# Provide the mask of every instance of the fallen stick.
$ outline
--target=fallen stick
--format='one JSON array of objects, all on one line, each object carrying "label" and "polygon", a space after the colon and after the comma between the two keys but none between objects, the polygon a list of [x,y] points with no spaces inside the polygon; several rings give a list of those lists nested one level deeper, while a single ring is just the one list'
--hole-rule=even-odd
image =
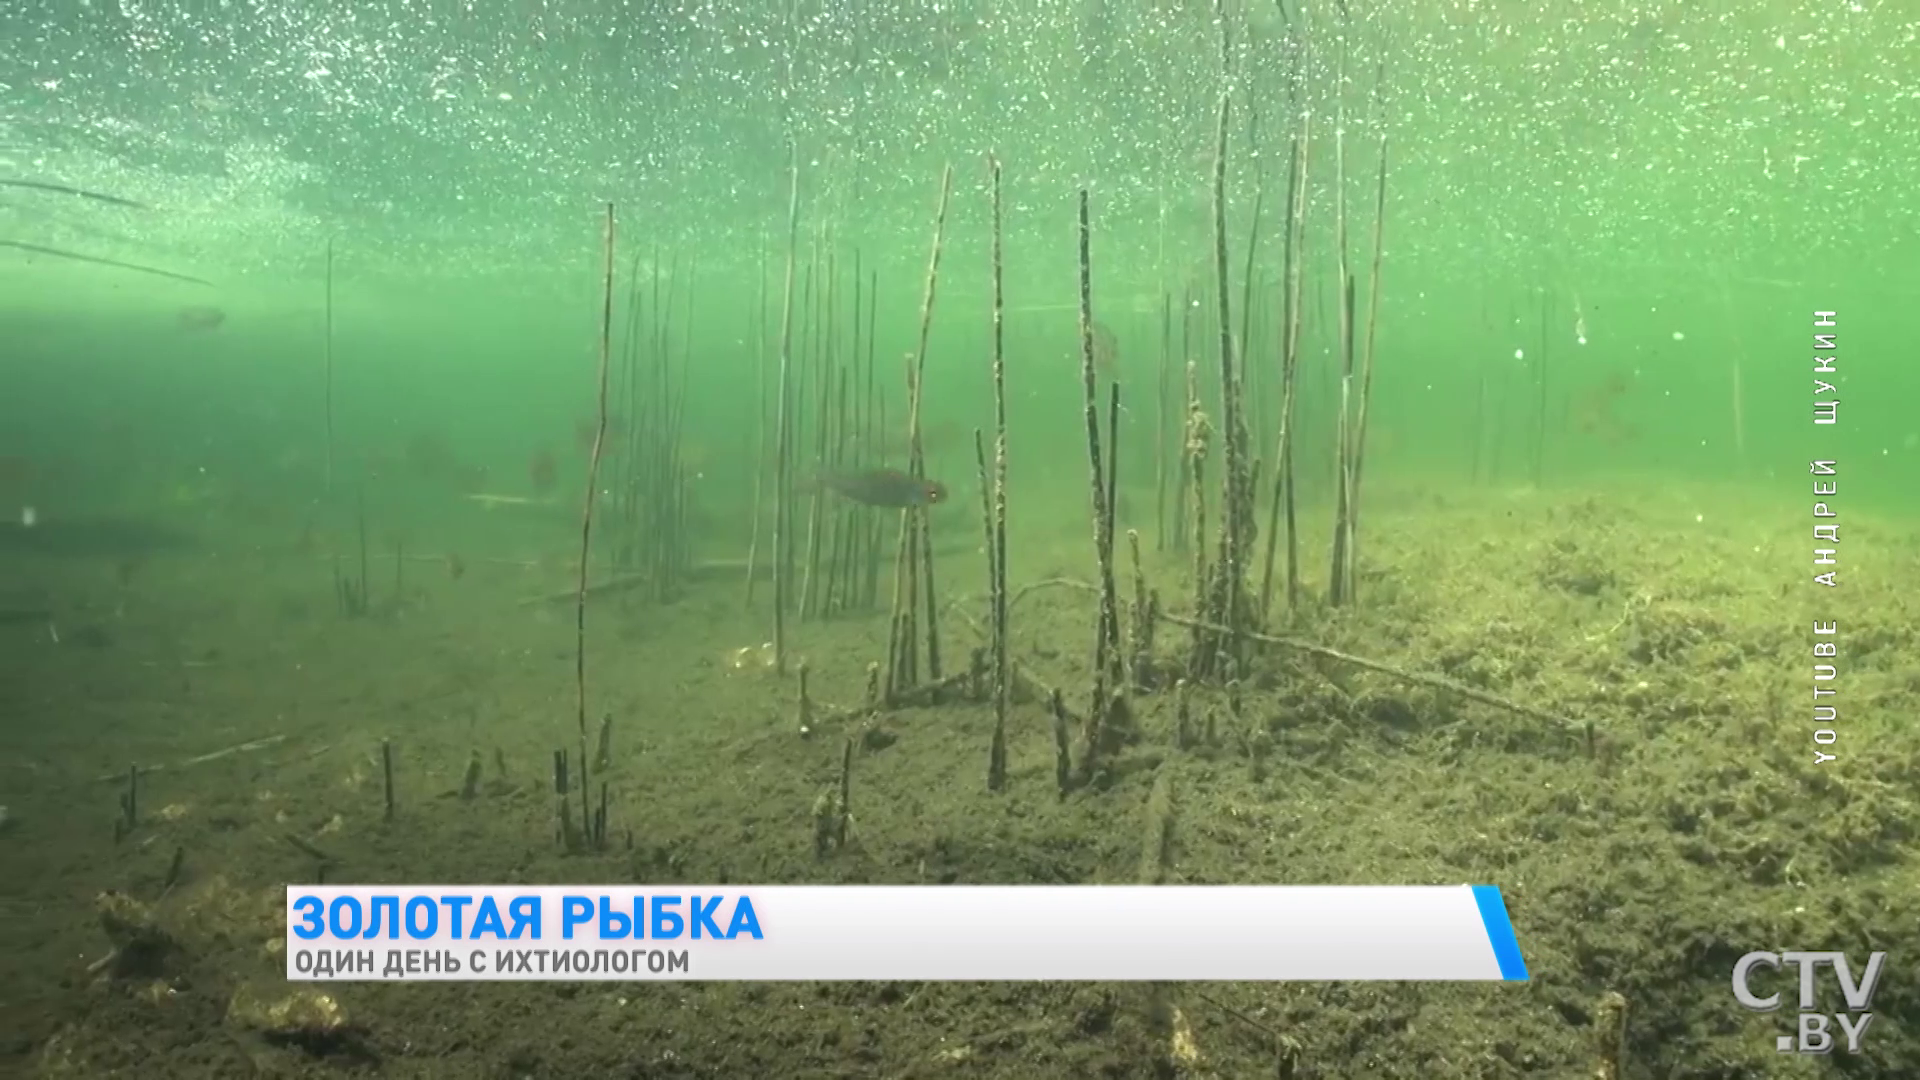
[{"label": "fallen stick", "polygon": [[[1240,634],[1250,640],[1316,656],[1383,674],[1411,683],[1452,693],[1476,702],[1553,724],[1570,731],[1579,730],[1583,725],[1571,719],[1544,711],[1437,675],[1413,671],[1327,647],[1295,639],[1243,630]],[[1181,626],[1211,632],[1225,633],[1227,628],[1194,618],[1162,611],[1156,613],[1159,619]],[[1089,592],[1099,592],[1094,585],[1073,579],[1055,578],[1029,584],[1020,591],[1019,596],[1045,586],[1066,586]]]},{"label": "fallen stick", "polygon": [[903,708],[931,705],[940,693],[964,686],[972,676],[971,670],[949,675],[935,682],[923,684],[897,693],[893,703],[864,703],[858,706],[833,709],[813,714],[809,730],[815,733],[825,724],[856,720]]},{"label": "fallen stick", "polygon": [[256,751],[278,744],[288,737],[283,734],[277,734],[191,758],[179,763],[178,767],[185,767],[212,761],[239,753]]},{"label": "fallen stick", "polygon": [[211,287],[213,283],[204,279],[171,271],[102,257],[94,256],[18,241],[0,239],[0,247],[8,247],[34,254],[43,255],[116,268]]},{"label": "fallen stick", "polygon": [[[173,769],[177,770],[239,754],[264,749],[281,743],[288,737],[284,734],[277,734],[186,759],[169,765],[165,764],[140,767],[143,774]],[[123,769],[95,778],[95,782],[124,782],[128,773]]]},{"label": "fallen stick", "polygon": [[[719,576],[737,576],[746,570],[746,559],[730,559],[701,560],[687,569],[686,574],[689,578],[709,578]],[[588,585],[586,592],[589,597],[628,591],[648,585],[654,580],[650,574],[640,573],[619,576]],[[518,601],[518,606],[529,607],[578,599],[578,589],[574,588],[565,591],[531,596]],[[756,572],[763,577],[771,573],[770,567],[759,567]]]},{"label": "fallen stick", "polygon": [[653,580],[650,574],[630,574],[587,585],[584,589],[577,586],[561,592],[543,594],[522,599],[517,603],[521,608],[566,601],[577,602],[582,596],[591,597],[622,592],[641,587]]},{"label": "fallen stick", "polygon": [[[699,561],[687,569],[686,574],[689,578],[736,577],[746,572],[748,562],[743,558],[720,558]],[[623,592],[649,584],[653,580],[648,574],[632,574],[612,578],[588,585],[587,596]],[[527,597],[517,602],[518,606],[531,607],[549,603],[572,602],[577,600],[577,587],[563,591]],[[938,547],[933,550],[935,555],[955,555],[971,553],[975,548],[954,547],[950,548]],[[772,574],[769,566],[756,566],[755,571],[761,578]],[[516,565],[532,566],[534,563],[517,563]]]},{"label": "fallen stick", "polygon": [[[1065,695],[1037,675],[1027,664],[1009,655],[1008,666],[1012,687],[1021,692],[1028,701],[1049,702],[1058,692],[1065,700]],[[948,606],[948,611],[959,616],[981,641],[991,643],[990,634],[961,606],[969,601],[963,597],[952,601]],[[1055,583],[1081,585],[1068,579],[1053,579]],[[1013,606],[1011,599],[1007,607]]]},{"label": "fallen stick", "polygon": [[[520,559],[501,557],[485,557],[471,560],[471,562],[480,564],[508,566],[530,569],[537,568],[543,564],[538,559]],[[425,564],[436,563],[443,564],[448,561],[448,556],[443,554],[412,554],[400,553],[393,557],[407,563],[420,563]],[[330,555],[314,555],[314,561],[323,562],[331,562],[334,556]]]},{"label": "fallen stick", "polygon": [[62,194],[113,205],[139,209],[152,209],[148,204],[143,203],[115,195],[88,190],[51,182],[9,178],[0,180],[0,186],[10,187]]},{"label": "fallen stick", "polygon": [[308,841],[291,832],[283,832],[282,837],[293,847],[322,863],[330,863],[334,861],[331,856]]}]

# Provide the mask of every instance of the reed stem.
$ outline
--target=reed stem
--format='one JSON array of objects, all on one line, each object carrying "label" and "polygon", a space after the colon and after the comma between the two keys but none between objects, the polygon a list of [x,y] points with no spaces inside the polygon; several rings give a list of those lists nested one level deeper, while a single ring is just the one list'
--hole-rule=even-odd
[{"label": "reed stem", "polygon": [[1003,211],[1000,162],[995,157],[991,161],[992,228],[992,370],[995,414],[994,494],[989,539],[993,577],[992,604],[993,689],[995,714],[995,730],[989,787],[995,790],[1004,787],[1006,766],[1006,726],[1010,702],[1008,627],[1008,558],[1006,534],[1008,437],[1005,388]]},{"label": "reed stem", "polygon": [[[1250,521],[1246,506],[1247,479],[1246,428],[1242,410],[1242,387],[1235,354],[1235,338],[1230,307],[1230,279],[1226,219],[1227,215],[1226,168],[1231,111],[1230,30],[1224,0],[1217,0],[1216,12],[1221,28],[1221,79],[1213,172],[1213,235],[1216,303],[1218,313],[1222,436],[1224,463],[1220,558],[1215,571],[1212,610],[1214,620],[1229,628],[1226,640],[1217,644],[1237,656],[1244,609],[1243,570],[1246,528]],[[1210,648],[1197,658],[1203,671],[1213,667],[1216,649]]]},{"label": "reed stem", "polygon": [[[919,599],[919,586],[924,582],[927,624],[928,674],[932,680],[940,679],[940,659],[929,521],[925,507],[910,506],[901,511],[893,625],[887,698],[890,702],[917,674],[917,622],[914,609]],[[925,466],[921,426],[922,392],[945,228],[951,194],[953,169],[950,163],[943,170],[933,238],[926,277],[917,346],[908,375],[908,474],[924,482]]]},{"label": "reed stem", "polygon": [[1092,758],[1107,707],[1110,660],[1111,628],[1116,625],[1117,600],[1115,590],[1110,531],[1112,520],[1108,504],[1111,476],[1103,466],[1095,361],[1095,338],[1091,296],[1089,192],[1082,187],[1078,194],[1078,227],[1079,305],[1084,410],[1090,470],[1093,530],[1100,578],[1100,611],[1096,634],[1092,699],[1086,727],[1089,751],[1078,764],[1077,774],[1083,782],[1091,775],[1094,765]]},{"label": "reed stem", "polygon": [[1275,552],[1283,517],[1286,539],[1286,583],[1288,612],[1297,610],[1299,597],[1298,550],[1293,424],[1298,383],[1300,333],[1303,313],[1301,286],[1304,245],[1305,197],[1309,175],[1311,114],[1304,113],[1290,155],[1287,219],[1283,269],[1284,279],[1282,346],[1282,397],[1272,499],[1268,524],[1261,599],[1261,621],[1265,623],[1270,611]]},{"label": "reed stem", "polygon": [[[1160,347],[1156,377],[1156,404],[1154,426],[1155,508],[1156,551],[1164,551],[1168,546],[1167,513],[1168,445],[1167,433],[1172,330],[1171,293],[1163,289],[1162,302]],[[1162,214],[1164,226],[1164,208]]]},{"label": "reed stem", "polygon": [[797,144],[790,140],[790,192],[788,222],[789,241],[784,280],[776,399],[776,465],[774,543],[774,647],[776,672],[783,676],[786,671],[786,618],[791,567],[788,552],[791,543],[789,533],[793,482],[791,459],[791,430],[792,392],[791,388],[793,293],[797,258],[799,201]]},{"label": "reed stem", "polygon": [[597,423],[590,457],[582,518],[580,554],[576,603],[576,659],[577,721],[582,750],[582,768],[587,764],[584,749],[587,737],[587,701],[585,652],[587,591],[594,510],[597,500],[599,472],[607,427],[607,408],[613,305],[615,223],[614,204],[608,203],[605,210],[603,315],[599,347]]},{"label": "reed stem", "polygon": [[754,378],[756,389],[756,430],[752,519],[745,577],[745,604],[750,608],[754,599],[767,461],[767,400],[768,292],[766,278],[767,240],[763,231],[759,268],[756,346],[754,357]]},{"label": "reed stem", "polygon": [[1338,39],[1338,65],[1335,91],[1336,107],[1335,138],[1335,215],[1339,300],[1339,355],[1340,361],[1339,408],[1336,427],[1335,525],[1328,593],[1328,604],[1338,607],[1345,602],[1347,586],[1345,548],[1352,479],[1351,466],[1352,387],[1354,359],[1353,277],[1349,269],[1349,250],[1346,206],[1345,133],[1344,91],[1346,80],[1349,26],[1343,26]]},{"label": "reed stem", "polygon": [[326,244],[324,299],[324,443],[325,490],[330,497],[333,490],[334,464],[334,335],[333,244],[330,236]]},{"label": "reed stem", "polygon": [[1364,354],[1351,459],[1351,488],[1347,501],[1345,556],[1346,597],[1351,601],[1354,597],[1357,578],[1357,526],[1371,388],[1374,370],[1375,347],[1382,269],[1384,214],[1386,197],[1388,140],[1383,132],[1381,139],[1379,168]]}]

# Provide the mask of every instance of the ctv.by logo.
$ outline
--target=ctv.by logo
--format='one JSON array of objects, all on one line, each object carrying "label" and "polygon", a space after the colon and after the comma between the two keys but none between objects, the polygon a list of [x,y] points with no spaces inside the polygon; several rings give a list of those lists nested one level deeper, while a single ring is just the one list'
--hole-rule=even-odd
[{"label": "ctv.by logo", "polygon": [[1748,982],[1756,966],[1778,970],[1783,963],[1798,967],[1799,980],[1797,1035],[1782,1035],[1776,1038],[1777,1052],[1815,1055],[1831,1053],[1835,1044],[1827,1014],[1817,1012],[1816,977],[1821,965],[1832,965],[1848,1012],[1832,1014],[1831,1020],[1840,1028],[1849,1054],[1860,1054],[1862,1037],[1875,1016],[1869,1010],[1887,954],[1873,951],[1860,979],[1856,983],[1849,961],[1843,952],[1751,952],[1740,957],[1732,971],[1733,996],[1749,1011],[1771,1012],[1780,1008],[1781,996],[1777,991],[1763,998],[1755,995]]}]

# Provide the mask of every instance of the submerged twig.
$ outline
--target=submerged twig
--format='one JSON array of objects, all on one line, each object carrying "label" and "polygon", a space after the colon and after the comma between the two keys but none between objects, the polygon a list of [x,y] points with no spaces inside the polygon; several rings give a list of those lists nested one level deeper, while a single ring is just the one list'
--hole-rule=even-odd
[{"label": "submerged twig", "polygon": [[[140,767],[143,773],[150,773],[172,769],[182,769],[240,754],[269,748],[286,740],[288,736],[284,734],[276,734],[185,759],[171,764],[149,765]],[[126,770],[117,770],[112,773],[96,777],[94,782],[120,782],[127,778]]]},{"label": "submerged twig", "polygon": [[0,247],[9,247],[27,252],[117,268],[214,288],[214,283],[204,279],[157,268],[101,257],[82,254],[20,241],[0,240]]},{"label": "submerged twig", "polygon": [[0,179],[0,186],[28,189],[67,195],[104,203],[137,209],[152,209],[148,204],[118,196],[50,182],[19,179]]},{"label": "submerged twig", "polygon": [[[1379,661],[1293,638],[1249,631],[1242,632],[1248,640],[1304,653],[1366,669],[1405,681],[1452,693],[1473,701],[1557,725],[1568,731],[1578,730],[1583,726],[1569,718],[1548,712],[1436,675],[1406,669]],[[1191,617],[1163,611],[1155,611],[1156,618],[1178,625],[1211,633],[1224,633],[1224,627]],[[1063,586],[1094,593],[1101,591],[1097,585],[1069,578],[1054,578],[1026,585],[1014,599],[1041,587]]]}]

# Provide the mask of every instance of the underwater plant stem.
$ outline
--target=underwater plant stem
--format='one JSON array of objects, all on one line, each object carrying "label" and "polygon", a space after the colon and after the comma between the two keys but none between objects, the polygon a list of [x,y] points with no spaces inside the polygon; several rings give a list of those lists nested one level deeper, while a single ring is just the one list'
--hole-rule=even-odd
[{"label": "underwater plant stem", "polygon": [[1300,292],[1303,227],[1311,116],[1303,115],[1301,129],[1291,147],[1283,261],[1283,321],[1281,351],[1281,403],[1262,583],[1260,620],[1264,625],[1270,612],[1276,550],[1283,516],[1287,542],[1287,607],[1291,612],[1298,604],[1297,539],[1294,492],[1293,431],[1292,423],[1297,390],[1299,341],[1302,309]]},{"label": "underwater plant stem", "polygon": [[[1187,454],[1187,429],[1195,404],[1189,373],[1180,423],[1174,431],[1175,487],[1172,518],[1172,548],[1177,551],[1185,551],[1189,542],[1189,532],[1187,528],[1190,470]],[[1192,339],[1192,313],[1195,303],[1190,283],[1185,289],[1181,309],[1179,354],[1171,375],[1187,372],[1191,365]]]},{"label": "underwater plant stem", "polygon": [[[1186,366],[1187,404],[1184,457],[1186,465],[1187,489],[1192,495],[1190,538],[1193,558],[1192,575],[1193,602],[1196,610],[1205,610],[1208,593],[1209,569],[1207,564],[1205,538],[1207,522],[1205,491],[1205,466],[1211,435],[1210,424],[1199,403],[1198,362],[1189,360]],[[1193,647],[1190,670],[1197,672],[1202,668],[1207,641],[1204,628],[1194,628]]]},{"label": "underwater plant stem", "polygon": [[1083,187],[1078,192],[1078,227],[1079,309],[1085,422],[1089,460],[1092,519],[1100,586],[1100,615],[1096,630],[1093,689],[1088,727],[1096,730],[1107,699],[1109,628],[1113,623],[1116,601],[1109,528],[1111,521],[1108,508],[1108,474],[1103,466],[1095,360],[1094,320],[1091,305],[1090,232],[1089,191]]},{"label": "underwater plant stem", "polygon": [[330,237],[326,243],[325,264],[323,349],[324,347],[324,447],[325,491],[330,496],[333,489],[334,461],[334,420],[333,399],[334,395],[333,288],[333,245]]},{"label": "underwater plant stem", "polygon": [[121,269],[213,288],[213,282],[203,279],[157,268],[100,257],[87,255],[20,241],[0,240],[0,247],[7,247],[26,252]]},{"label": "underwater plant stem", "polygon": [[[883,453],[874,443],[885,430],[885,405],[877,375],[877,305],[878,269],[869,271],[867,322],[867,359],[866,370],[868,407],[864,419],[864,439],[863,468],[883,464]],[[868,513],[865,533],[866,553],[866,577],[862,594],[862,606],[869,609],[877,604],[884,518],[876,513]]]},{"label": "underwater plant stem", "polygon": [[1351,490],[1348,495],[1344,552],[1346,560],[1346,593],[1349,600],[1353,599],[1357,578],[1357,525],[1371,387],[1373,377],[1382,265],[1384,216],[1387,179],[1387,137],[1383,132],[1381,142],[1366,329],[1357,410],[1351,455]]},{"label": "underwater plant stem", "polygon": [[785,619],[788,600],[790,564],[787,558],[793,480],[791,458],[791,389],[793,294],[797,259],[799,198],[797,144],[790,140],[790,192],[788,222],[789,241],[784,280],[776,400],[776,469],[774,533],[772,558],[774,566],[774,647],[776,672],[784,676],[786,669]]},{"label": "underwater plant stem", "polygon": [[[917,478],[925,477],[925,468],[921,418],[921,399],[928,348],[928,338],[937,285],[939,264],[944,245],[944,230],[951,194],[953,169],[949,163],[944,167],[932,249],[929,260],[916,364],[917,370],[911,425],[910,450],[913,475]],[[928,678],[937,682],[942,678],[942,668],[932,544],[930,507],[920,507],[916,515],[921,547],[920,566],[925,597]]]},{"label": "underwater plant stem", "polygon": [[[641,468],[643,460],[642,423],[631,423],[627,427],[623,444],[615,449],[615,466],[619,474],[609,485],[615,495],[613,505],[617,535],[613,562],[616,569],[629,569],[639,564],[641,539],[639,531]],[[643,300],[642,252],[635,252],[630,262],[620,366],[621,387],[616,396],[624,403],[620,413],[630,418],[639,418],[640,387],[639,340],[642,326]]]},{"label": "underwater plant stem", "polygon": [[[852,269],[853,299],[850,327],[850,362],[836,364],[836,430],[833,468],[837,471],[859,471],[861,449],[858,431],[860,403],[859,382],[863,285],[860,250],[854,248]],[[850,500],[838,500],[835,506],[832,521],[832,545],[826,605],[827,615],[851,608],[858,535],[864,535],[864,525]],[[834,355],[840,354],[836,337]]]},{"label": "underwater plant stem", "polygon": [[[1118,499],[1118,476],[1120,459],[1118,426],[1121,409],[1121,389],[1118,380],[1109,382],[1108,436],[1106,443],[1107,486],[1106,515],[1101,528],[1101,541],[1105,551],[1106,564],[1111,568],[1115,563],[1114,548]],[[1108,616],[1104,629],[1110,686],[1124,686],[1124,659],[1120,643],[1118,606]]]},{"label": "underwater plant stem", "polygon": [[750,608],[754,598],[767,458],[767,380],[768,292],[766,282],[766,238],[763,231],[759,272],[757,342],[754,365],[757,399],[753,506],[746,572],[745,603]]},{"label": "underwater plant stem", "polygon": [[[1008,659],[1007,546],[1006,537],[1008,440],[1005,385],[1003,246],[1001,167],[996,157],[991,160],[992,228],[992,362],[996,435],[993,482],[994,500],[989,541],[992,549],[993,595],[992,637],[995,721],[995,747],[989,785],[1004,787],[1006,764],[1005,730],[1010,702]],[[990,783],[995,776],[999,785]]]},{"label": "underwater plant stem", "polygon": [[359,581],[355,614],[363,614],[367,611],[370,600],[369,581],[369,560],[363,480],[357,490],[357,509],[359,552]]},{"label": "underwater plant stem", "polygon": [[583,510],[576,604],[576,691],[578,732],[582,747],[583,802],[586,796],[585,771],[587,764],[584,749],[587,737],[587,702],[585,653],[587,592],[592,527],[599,473],[607,427],[607,406],[613,306],[615,224],[615,208],[611,202],[605,208],[603,314],[599,347],[597,410],[596,430],[590,456]]},{"label": "underwater plant stem", "polygon": [[1720,283],[1720,296],[1733,346],[1730,360],[1731,384],[1731,416],[1736,468],[1744,470],[1747,458],[1746,451],[1744,414],[1743,361],[1746,350],[1739,331],[1739,321],[1734,312],[1729,281],[1724,275]]},{"label": "underwater plant stem", "polygon": [[[830,509],[826,583],[821,608],[822,616],[831,616],[844,605],[845,562],[848,556],[849,525],[852,519],[848,507],[851,500],[837,500]],[[835,400],[834,445],[831,467],[837,472],[847,470],[849,427],[849,370],[845,364],[835,363]]]},{"label": "underwater plant stem", "polygon": [[[814,425],[809,431],[814,443],[812,475],[818,477],[826,474],[833,363],[825,331],[831,319],[832,257],[829,247],[831,240],[826,222],[815,227],[809,280],[818,284],[808,290],[809,340],[810,375],[816,400],[811,403]],[[823,516],[828,511],[826,493],[818,483],[812,486],[808,510],[798,617],[804,621],[816,615],[816,584],[819,574]]]},{"label": "underwater plant stem", "polygon": [[[1245,409],[1247,400],[1253,400],[1256,410],[1262,398],[1258,379],[1259,369],[1254,365],[1252,344],[1255,282],[1257,275],[1257,256],[1261,234],[1265,191],[1264,172],[1255,167],[1255,190],[1242,278],[1238,356],[1240,360],[1241,405]],[[1252,434],[1249,438],[1258,438],[1264,432],[1263,417],[1257,415],[1250,421],[1242,421]],[[1251,156],[1256,165],[1259,161],[1259,146],[1254,144]],[[1250,490],[1245,496],[1251,498]]]},{"label": "underwater plant stem", "polygon": [[1230,38],[1224,0],[1215,5],[1221,28],[1221,81],[1213,169],[1213,236],[1216,303],[1219,321],[1219,350],[1224,458],[1223,495],[1221,510],[1221,555],[1215,582],[1217,621],[1230,628],[1226,648],[1237,654],[1242,611],[1246,480],[1245,427],[1241,406],[1241,378],[1236,364],[1234,331],[1230,307],[1231,284],[1228,253],[1226,176],[1231,104]]},{"label": "underwater plant stem", "polygon": [[[916,605],[922,573],[926,575],[928,670],[930,679],[940,679],[939,645],[932,573],[929,515],[924,507],[903,508],[898,542],[902,573],[896,580],[893,626],[895,636],[905,635],[890,651],[905,679],[911,681],[917,647],[912,607]],[[908,375],[908,473],[918,480],[926,476],[921,424],[922,389],[927,358],[932,313],[937,292],[938,272],[944,244],[944,229],[950,202],[953,169],[950,163],[943,170],[933,238],[926,275],[917,347]],[[887,698],[902,687],[890,664]],[[910,550],[917,542],[922,557],[915,559]]]},{"label": "underwater plant stem", "polygon": [[[803,622],[816,614],[816,583],[819,577],[823,514],[827,512],[825,493],[817,483],[809,501],[805,553],[803,561],[799,615]],[[814,428],[812,432],[815,443],[813,475],[817,477],[826,475],[829,438],[831,395],[829,391],[832,367],[831,358],[818,348],[819,309],[816,309],[814,362],[817,368],[817,378]]]},{"label": "underwater plant stem", "polygon": [[1344,132],[1345,119],[1344,94],[1347,65],[1347,39],[1344,27],[1339,37],[1335,135],[1335,218],[1339,299],[1339,354],[1340,362],[1339,407],[1336,428],[1336,499],[1333,547],[1327,601],[1334,607],[1346,601],[1346,562],[1344,549],[1351,482],[1350,440],[1353,364],[1353,279],[1349,269]]},{"label": "underwater plant stem", "polygon": [[1342,276],[1342,289],[1340,297],[1341,353],[1340,409],[1336,435],[1336,494],[1335,521],[1328,598],[1329,605],[1339,606],[1348,600],[1349,584],[1346,551],[1353,479],[1352,462],[1353,402],[1355,278],[1350,272]]},{"label": "underwater plant stem", "polygon": [[0,179],[0,186],[4,186],[66,195],[107,204],[136,209],[152,209],[148,204],[118,196],[50,182],[21,179]]},{"label": "underwater plant stem", "polygon": [[1156,382],[1156,405],[1154,425],[1155,509],[1156,551],[1164,551],[1168,545],[1166,514],[1167,508],[1167,432],[1169,387],[1168,383],[1171,347],[1171,294],[1163,288],[1160,348]]},{"label": "underwater plant stem", "polygon": [[1547,418],[1550,329],[1552,314],[1552,292],[1543,286],[1540,295],[1540,341],[1534,366],[1537,395],[1533,452],[1533,483],[1537,487],[1544,481],[1544,449],[1547,427]]},{"label": "underwater plant stem", "polygon": [[683,452],[686,406],[691,385],[690,372],[694,341],[694,302],[697,260],[689,260],[686,282],[686,330],[682,336],[679,380],[676,393],[671,400],[662,473],[666,493],[664,512],[667,525],[660,538],[657,559],[659,565],[657,599],[663,602],[670,598],[679,574],[690,562],[686,532],[688,488]]}]

